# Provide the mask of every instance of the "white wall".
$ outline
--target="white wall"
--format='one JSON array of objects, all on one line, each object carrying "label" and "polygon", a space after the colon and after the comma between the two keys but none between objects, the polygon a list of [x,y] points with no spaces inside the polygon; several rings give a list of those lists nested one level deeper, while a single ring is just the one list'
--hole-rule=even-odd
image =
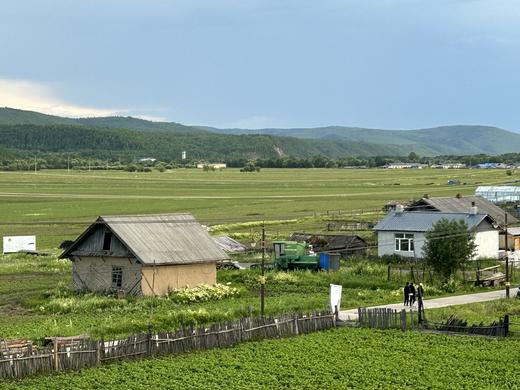
[{"label": "white wall", "polygon": [[[392,255],[396,254],[405,257],[410,257],[423,258],[422,249],[425,242],[425,236],[423,232],[406,232],[407,234],[414,233],[414,252],[401,252],[395,250],[395,239],[394,235],[397,233],[406,233],[404,232],[395,231],[390,232],[386,231],[380,231],[378,234],[378,256],[388,255]],[[475,258],[498,258],[499,234],[497,230],[491,230],[476,233],[475,238],[475,243],[477,246],[477,253]]]},{"label": "white wall", "polygon": [[498,230],[490,230],[476,233],[475,238],[475,243],[477,246],[477,253],[476,258],[498,258],[499,246],[499,234]]},{"label": "white wall", "polygon": [[[405,257],[414,257],[418,258],[422,257],[422,248],[424,244],[424,233],[420,232],[402,232],[394,231],[390,232],[384,231],[379,231],[378,234],[378,256],[388,255],[392,255],[396,254]],[[404,252],[395,250],[395,234],[397,233],[414,234],[414,252]]]}]

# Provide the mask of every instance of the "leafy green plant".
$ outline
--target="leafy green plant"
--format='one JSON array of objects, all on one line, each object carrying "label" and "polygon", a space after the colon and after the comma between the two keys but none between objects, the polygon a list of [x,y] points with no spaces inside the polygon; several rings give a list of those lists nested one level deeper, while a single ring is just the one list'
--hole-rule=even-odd
[{"label": "leafy green plant", "polygon": [[205,284],[191,288],[187,287],[182,289],[173,290],[168,296],[173,302],[185,304],[190,303],[205,302],[219,300],[226,298],[237,297],[240,295],[240,290],[225,284],[217,284],[213,286]]}]

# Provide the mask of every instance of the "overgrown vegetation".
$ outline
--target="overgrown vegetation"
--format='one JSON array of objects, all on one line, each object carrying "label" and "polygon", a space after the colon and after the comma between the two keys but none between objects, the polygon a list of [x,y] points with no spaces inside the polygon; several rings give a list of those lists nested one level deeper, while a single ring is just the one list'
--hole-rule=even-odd
[{"label": "overgrown vegetation", "polygon": [[461,220],[450,220],[443,218],[433,225],[432,229],[425,233],[425,243],[423,249],[424,256],[428,264],[438,273],[444,277],[446,283],[449,283],[450,278],[454,272],[468,261],[473,258],[476,250],[475,235],[469,232],[467,224]]}]

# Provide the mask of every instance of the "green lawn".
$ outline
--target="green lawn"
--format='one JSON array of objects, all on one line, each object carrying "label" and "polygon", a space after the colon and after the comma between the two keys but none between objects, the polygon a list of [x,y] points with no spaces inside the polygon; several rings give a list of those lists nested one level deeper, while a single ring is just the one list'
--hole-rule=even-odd
[{"label": "green lawn", "polygon": [[161,358],[116,364],[57,375],[36,377],[2,384],[3,389],[138,389],[370,389],[516,389],[520,387],[520,371],[518,367],[520,340],[501,340],[464,336],[450,336],[426,334],[415,332],[403,333],[397,330],[377,331],[366,329],[343,328],[286,339],[244,343],[233,348],[207,351],[180,356],[168,356]]}]

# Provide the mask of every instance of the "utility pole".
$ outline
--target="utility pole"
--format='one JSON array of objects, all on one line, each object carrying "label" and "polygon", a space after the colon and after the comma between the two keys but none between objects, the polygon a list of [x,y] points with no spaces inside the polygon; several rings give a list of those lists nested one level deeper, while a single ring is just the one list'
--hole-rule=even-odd
[{"label": "utility pole", "polygon": [[70,173],[70,156],[67,156],[67,172]]},{"label": "utility pole", "polygon": [[34,173],[37,174],[37,159],[35,154],[34,159]]},{"label": "utility pole", "polygon": [[508,235],[508,214],[506,210],[505,215],[505,250],[506,260],[505,264],[506,284],[506,298],[510,298],[510,292],[509,271],[509,266]]},{"label": "utility pole", "polygon": [[266,283],[265,276],[265,226],[263,223],[262,227],[262,231],[261,248],[262,252],[261,271],[261,279],[260,277],[261,287],[260,293],[261,299],[261,316],[264,317],[265,311],[265,281]]}]

